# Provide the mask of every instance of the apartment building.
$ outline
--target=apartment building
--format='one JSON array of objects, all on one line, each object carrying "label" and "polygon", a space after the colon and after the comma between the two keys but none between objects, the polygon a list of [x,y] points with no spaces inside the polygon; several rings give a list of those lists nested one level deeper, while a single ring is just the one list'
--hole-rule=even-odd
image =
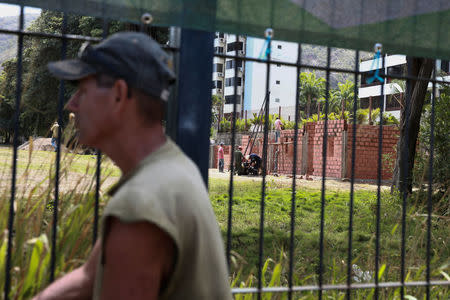
[{"label": "apartment building", "polygon": [[[212,94],[221,96],[225,101],[222,113],[226,116],[232,113],[235,93],[235,80],[237,80],[236,87],[236,106],[237,112],[240,117],[244,117],[246,112],[250,119],[253,113],[258,113],[262,106],[264,101],[266,89],[266,74],[267,68],[266,64],[219,57],[215,56],[213,62],[213,81]],[[279,64],[271,65],[269,84],[270,98],[270,113],[278,113],[281,107],[282,116],[287,119],[289,116],[293,119],[295,110],[296,84],[297,72],[295,67],[286,67]],[[241,37],[237,40],[235,35],[216,33],[214,44],[214,48],[215,54],[223,54],[241,57],[259,58],[260,53],[264,50],[265,40],[248,37]],[[271,56],[273,61],[284,61],[296,63],[297,58],[298,47],[296,43],[273,41]],[[237,69],[237,77],[234,75]]]}]

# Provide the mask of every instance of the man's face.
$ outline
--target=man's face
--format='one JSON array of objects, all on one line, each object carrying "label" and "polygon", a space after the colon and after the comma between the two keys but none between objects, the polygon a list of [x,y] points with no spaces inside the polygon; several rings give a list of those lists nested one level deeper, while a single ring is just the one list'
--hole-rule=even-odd
[{"label": "man's face", "polygon": [[80,143],[89,146],[101,149],[103,142],[109,138],[114,131],[114,127],[112,123],[111,116],[115,97],[113,88],[103,87],[97,86],[97,82],[95,76],[89,76],[80,80],[77,90],[67,104],[66,108],[75,114],[75,124],[78,131]]}]

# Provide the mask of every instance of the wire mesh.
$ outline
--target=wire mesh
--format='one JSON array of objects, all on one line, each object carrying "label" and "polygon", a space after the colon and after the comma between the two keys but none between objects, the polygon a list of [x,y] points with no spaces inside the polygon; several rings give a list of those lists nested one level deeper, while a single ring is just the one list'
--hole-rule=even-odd
[{"label": "wire mesh", "polygon": [[[373,289],[375,299],[380,299],[380,288],[400,288],[401,297],[405,298],[405,287],[426,287],[426,298],[430,300],[430,288],[434,286],[449,286],[449,281],[431,280],[431,229],[433,181],[433,165],[436,85],[447,82],[442,79],[437,79],[435,71],[431,80],[425,77],[409,75],[381,74],[382,79],[391,78],[412,81],[428,81],[432,83],[430,150],[428,176],[427,219],[426,281],[406,281],[406,222],[408,194],[402,194],[402,228],[400,281],[396,282],[380,282],[377,275],[380,270],[380,253],[381,188],[382,182],[383,122],[380,121],[377,158],[377,190],[374,277],[374,283],[356,284],[352,282],[352,265],[355,168],[357,132],[356,121],[352,122],[353,132],[351,146],[351,160],[348,233],[348,249],[346,267],[346,284],[324,284],[324,249],[327,166],[328,117],[330,90],[330,72],[336,72],[354,75],[354,94],[353,115],[356,119],[359,76],[363,73],[359,69],[360,52],[355,53],[355,69],[335,68],[331,67],[331,48],[327,48],[327,65],[323,66],[302,63],[302,45],[298,45],[297,63],[271,60],[271,41],[269,41],[267,59],[244,57],[238,54],[234,55],[216,54],[217,57],[236,61],[262,63],[266,64],[266,71],[264,113],[263,145],[262,154],[263,158],[259,228],[257,286],[246,288],[232,288],[233,295],[252,293],[260,300],[265,293],[287,293],[290,300],[294,297],[294,292],[317,291],[319,300],[323,297],[323,291],[338,290],[345,291],[347,299],[351,299],[352,291],[362,289]],[[290,211],[289,260],[287,286],[271,287],[263,286],[265,204],[267,191],[266,177],[269,172],[267,163],[268,159],[270,91],[269,87],[271,67],[275,64],[297,68],[297,79],[302,69],[326,71],[325,110],[324,131],[322,145],[322,175],[319,250],[319,265],[317,271],[317,285],[294,286],[296,203],[297,186],[296,182],[298,155],[299,100],[300,80],[296,81],[295,121],[293,145],[292,194]],[[18,35],[17,62],[16,106],[14,122],[14,139],[11,190],[8,225],[8,245],[6,254],[4,298],[9,300],[11,283],[11,263],[14,216],[14,205],[16,186],[17,156],[19,129],[19,117],[21,96],[23,40],[24,36],[35,38],[56,38],[62,41],[62,58],[66,55],[67,40],[98,41],[97,38],[66,34],[66,17],[63,25],[62,34],[54,34],[24,31],[24,14],[22,5],[21,9],[19,30],[10,30],[0,29],[0,33]],[[231,156],[228,196],[226,247],[226,255],[229,266],[232,249],[232,231],[235,165],[236,129],[238,94],[238,63],[234,64],[234,95],[231,128]],[[59,191],[59,168],[61,145],[61,129],[60,127],[57,145],[57,152],[53,219],[51,269],[50,281],[54,280],[55,273]],[[96,187],[93,241],[97,240],[101,174],[101,153],[97,152]],[[61,82],[58,103],[58,119],[61,124],[65,85]],[[384,102],[380,101],[380,119],[383,120]],[[380,84],[381,98],[385,95],[384,84]],[[109,29],[105,20],[103,32],[105,37]],[[404,159],[403,169],[408,170],[408,159]],[[385,59],[383,54],[382,59],[382,70],[385,66]],[[406,102],[406,115],[411,106]],[[241,38],[237,34],[236,42]],[[401,183],[406,184],[404,178]],[[405,152],[405,158],[409,153]]]}]

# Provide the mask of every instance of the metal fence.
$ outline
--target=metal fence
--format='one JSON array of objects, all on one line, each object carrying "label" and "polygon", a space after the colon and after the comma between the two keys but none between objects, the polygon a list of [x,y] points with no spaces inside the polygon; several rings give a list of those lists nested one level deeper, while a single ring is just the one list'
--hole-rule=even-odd
[{"label": "metal fence", "polygon": [[[292,175],[292,195],[289,230],[290,234],[288,256],[287,286],[271,287],[264,287],[262,282],[264,258],[264,248],[265,200],[267,193],[267,164],[262,163],[262,175],[259,229],[259,256],[257,270],[257,287],[233,288],[232,293],[236,296],[242,294],[254,294],[260,300],[266,293],[285,294],[290,299],[295,298],[295,293],[316,291],[318,299],[323,299],[325,291],[336,290],[346,291],[347,300],[352,297],[352,291],[362,289],[374,289],[374,298],[379,300],[381,288],[400,288],[400,298],[405,299],[405,289],[411,287],[425,287],[427,299],[430,299],[430,289],[435,286],[449,286],[450,281],[431,281],[431,224],[432,212],[434,131],[434,113],[436,85],[444,82],[436,79],[435,71],[432,79],[410,76],[389,75],[389,77],[410,81],[431,81],[433,86],[430,151],[428,181],[428,195],[426,224],[427,230],[426,245],[426,281],[407,281],[405,260],[406,252],[406,218],[408,207],[408,197],[406,193],[402,195],[401,248],[399,256],[401,262],[399,282],[380,282],[377,275],[373,276],[374,282],[368,283],[352,283],[353,238],[355,147],[358,137],[354,133],[352,139],[351,182],[349,202],[348,229],[347,275],[345,284],[326,284],[324,276],[324,237],[326,181],[327,141],[330,81],[331,72],[352,74],[355,81],[353,115],[356,115],[358,95],[358,81],[361,74],[358,68],[359,52],[355,51],[355,69],[340,69],[331,67],[331,49],[327,48],[327,65],[322,67],[302,63],[302,48],[299,44],[297,62],[293,63],[271,60],[271,39],[267,44],[267,58],[263,59],[221,54],[214,54],[218,57],[266,64],[266,75],[265,94],[269,95],[270,65],[277,64],[296,68],[298,78],[302,69],[325,71],[326,75],[326,86],[325,113],[322,158],[321,206],[320,215],[320,233],[317,253],[309,253],[318,256],[319,264],[317,271],[317,285],[294,286],[294,263],[296,259],[294,253],[295,237],[297,178],[297,149],[299,117],[299,99],[300,83],[297,79],[294,151]],[[59,39],[62,44],[62,59],[66,56],[68,41],[99,41],[97,38],[67,34],[67,16],[63,20],[62,34],[52,34],[40,32],[29,32],[24,29],[24,7],[21,7],[19,30],[10,30],[0,29],[0,34],[9,34],[18,36],[17,63],[16,102],[14,120],[14,143],[12,163],[11,195],[9,205],[8,234],[5,269],[4,299],[10,299],[11,277],[11,261],[13,244],[16,189],[20,107],[22,88],[23,37]],[[172,106],[168,108],[167,132],[178,141],[183,129],[179,111],[188,106],[194,106],[197,115],[190,121],[198,121],[203,124],[208,124],[210,117],[210,105],[205,105],[201,108],[201,101],[192,105],[187,102],[172,101]],[[383,126],[381,121],[379,126],[378,151],[377,201],[375,215],[376,228],[374,245],[375,247],[374,274],[378,274],[380,270],[380,238],[382,166]],[[61,149],[61,142],[58,137],[56,156],[54,202],[51,245],[50,281],[54,281],[56,265],[56,249],[59,195],[59,180]],[[229,187],[226,245],[226,254],[229,264],[232,250],[232,234],[234,182],[234,165],[231,164]],[[97,227],[99,215],[99,189],[101,177],[101,153],[97,153],[95,207],[93,241],[97,239]],[[178,57],[179,70],[188,69],[179,58],[185,48],[180,46],[179,33],[176,29],[171,34],[171,46],[165,48]],[[267,153],[269,138],[269,101],[265,101],[265,119],[263,135],[263,162],[268,161]],[[58,103],[58,119],[61,124],[65,87],[61,80]],[[234,101],[233,108],[231,149],[235,149],[236,118],[236,101]],[[200,36],[195,42],[212,42],[212,34],[203,35],[191,31],[191,37]],[[206,156],[198,155],[194,159],[198,165],[203,166],[208,163]],[[210,93],[210,79],[201,88],[206,89],[206,93]],[[104,19],[104,37],[108,29],[108,20]],[[185,151],[192,154],[197,148],[184,147]],[[380,108],[380,119],[383,119],[383,104]],[[209,128],[203,128],[202,134],[209,134]],[[238,64],[235,64],[235,78],[238,74]],[[188,76],[180,76],[180,85]],[[207,50],[212,58],[212,44]],[[237,87],[237,78],[234,82],[235,98]],[[205,168],[201,167],[202,174],[206,180]],[[356,133],[356,122],[352,122],[353,130]],[[232,150],[230,161],[234,162],[234,154]],[[209,152],[206,146],[202,154]],[[406,101],[406,110],[411,109]],[[407,159],[403,168],[407,169]],[[383,84],[380,92],[383,96]],[[388,75],[381,75],[384,79]],[[384,58],[382,64],[384,68]]]}]

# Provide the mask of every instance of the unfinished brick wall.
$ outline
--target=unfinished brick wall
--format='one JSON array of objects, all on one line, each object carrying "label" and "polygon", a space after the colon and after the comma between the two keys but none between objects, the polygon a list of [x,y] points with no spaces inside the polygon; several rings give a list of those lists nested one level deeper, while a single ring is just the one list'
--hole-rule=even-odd
[{"label": "unfinished brick wall", "polygon": [[[346,151],[343,147],[343,136],[345,129],[345,120],[333,120],[327,122],[327,131],[328,133],[327,138],[326,161],[326,177],[341,178],[342,176],[343,156],[343,151]],[[316,176],[322,176],[323,170],[323,143],[325,127],[325,121],[320,121],[315,124],[314,130],[308,131],[308,133],[312,136],[313,144],[313,151],[312,155],[308,155],[308,160],[311,160],[313,168],[311,175]]]},{"label": "unfinished brick wall", "polygon": [[[351,170],[351,149],[353,133],[353,127],[342,120],[332,120],[327,123],[328,127],[326,165],[326,177],[337,178],[350,178]],[[305,170],[308,175],[317,176],[322,176],[322,156],[325,125],[324,121],[306,124],[305,130],[299,130],[297,143],[297,174],[302,174],[302,164],[305,159],[306,166]],[[356,146],[355,179],[377,179],[379,126],[365,125],[357,125]],[[283,130],[280,143],[274,143],[273,135],[269,135],[267,166],[268,173],[292,174],[294,153],[294,130]],[[393,162],[395,158],[399,131],[396,126],[383,126],[382,167],[382,180],[392,179]],[[262,157],[263,143],[263,135],[259,134],[251,150],[247,149],[245,154],[256,153]],[[249,136],[243,136],[241,142],[244,152],[249,142]],[[227,154],[224,159],[227,163]],[[303,144],[303,140],[308,142]]]},{"label": "unfinished brick wall", "polygon": [[[355,178],[360,179],[377,179],[378,169],[378,159],[379,137],[379,126],[365,125],[357,125],[356,134],[355,163]],[[398,126],[383,126],[382,153],[382,180],[392,179],[393,165],[396,155],[396,148],[399,132]],[[347,158],[346,177],[350,179],[351,173],[351,160],[352,150],[353,126],[348,126]]]}]

